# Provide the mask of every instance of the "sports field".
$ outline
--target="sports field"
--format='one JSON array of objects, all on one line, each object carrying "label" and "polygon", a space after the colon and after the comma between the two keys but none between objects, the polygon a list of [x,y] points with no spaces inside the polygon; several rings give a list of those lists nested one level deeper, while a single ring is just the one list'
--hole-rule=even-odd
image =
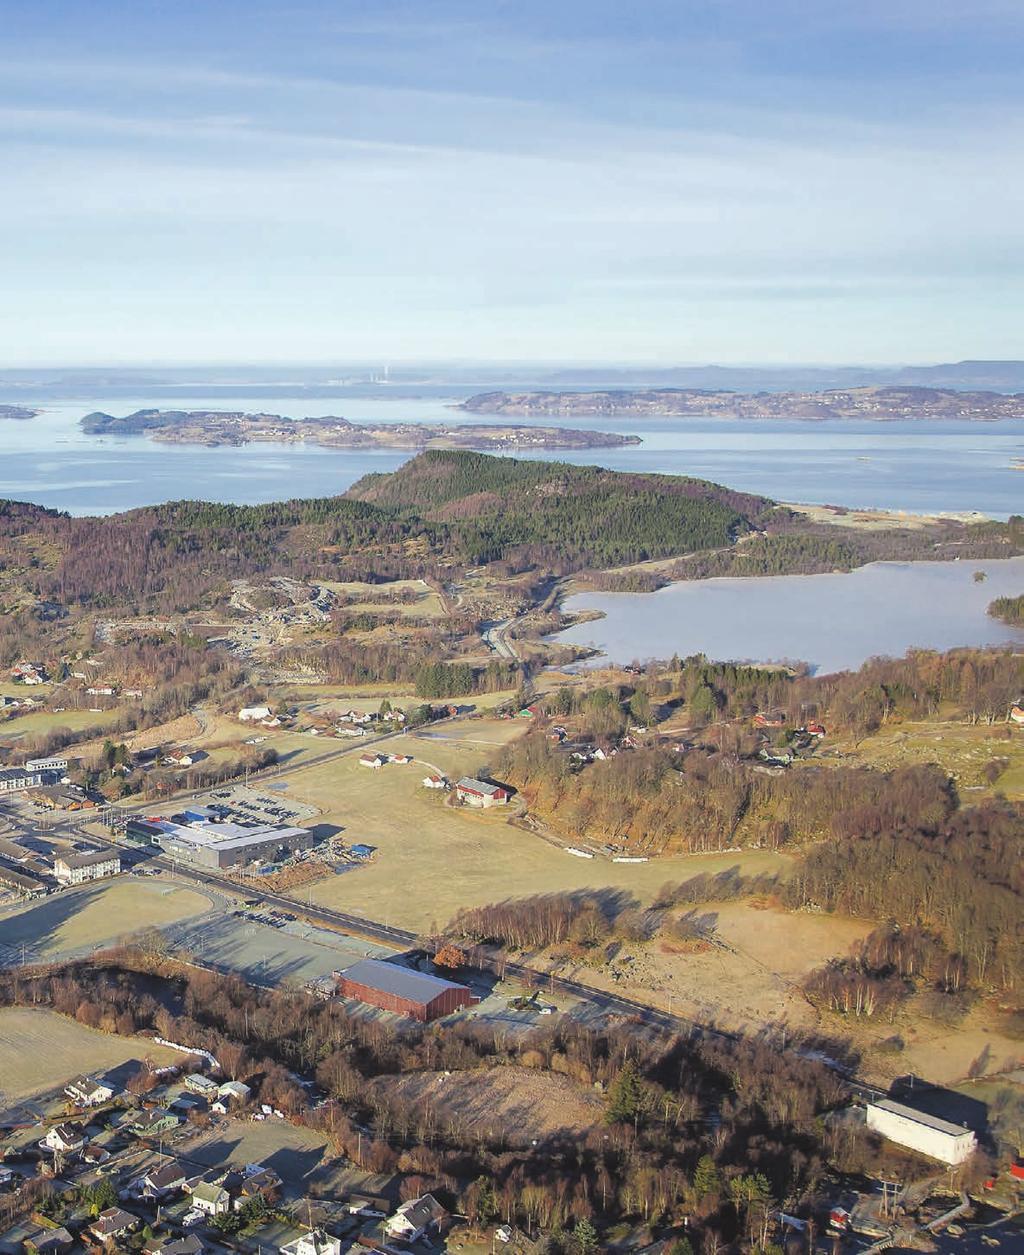
[{"label": "sports field", "polygon": [[209,911],[213,903],[199,891],[135,877],[123,877],[64,891],[0,917],[0,958],[6,955],[16,959],[47,959],[92,950],[148,927],[162,927]]},{"label": "sports field", "polygon": [[0,1010],[0,1108],[62,1085],[82,1072],[102,1074],[112,1069],[122,1069],[127,1077],[136,1069],[132,1065],[149,1057],[161,1064],[181,1061],[181,1055],[155,1044],[146,1038],[114,1036],[83,1026],[76,1021],[48,1010],[13,1007]]}]

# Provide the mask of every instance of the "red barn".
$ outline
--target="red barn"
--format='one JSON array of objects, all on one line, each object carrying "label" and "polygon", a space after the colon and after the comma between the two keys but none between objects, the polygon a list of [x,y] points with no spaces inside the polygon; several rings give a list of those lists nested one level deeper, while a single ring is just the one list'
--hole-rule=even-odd
[{"label": "red barn", "polygon": [[363,959],[338,974],[338,994],[392,1012],[409,1016],[422,1022],[429,1022],[479,1002],[479,998],[466,986],[382,960]]}]

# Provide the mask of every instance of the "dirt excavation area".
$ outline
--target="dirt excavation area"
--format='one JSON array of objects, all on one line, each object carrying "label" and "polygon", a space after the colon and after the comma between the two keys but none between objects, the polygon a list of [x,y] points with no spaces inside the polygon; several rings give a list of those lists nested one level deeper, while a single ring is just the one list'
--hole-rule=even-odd
[{"label": "dirt excavation area", "polygon": [[489,1069],[460,1072],[422,1072],[377,1078],[372,1085],[386,1089],[389,1099],[409,1103],[417,1112],[430,1112],[435,1122],[453,1121],[484,1137],[492,1135],[520,1143],[560,1134],[579,1136],[601,1122],[605,1106],[596,1092],[583,1088],[569,1079],[520,1067],[498,1067]]},{"label": "dirt excavation area", "polygon": [[0,1107],[61,1086],[83,1072],[102,1075],[114,1069],[126,1078],[139,1069],[147,1057],[162,1065],[181,1061],[182,1056],[145,1038],[113,1036],[84,1026],[52,1011],[26,1008],[6,1008],[0,1011]]}]

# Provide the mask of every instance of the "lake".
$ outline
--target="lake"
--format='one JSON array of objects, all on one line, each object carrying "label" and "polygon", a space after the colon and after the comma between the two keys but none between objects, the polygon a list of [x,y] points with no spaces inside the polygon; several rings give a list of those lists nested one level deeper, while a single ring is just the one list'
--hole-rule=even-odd
[{"label": "lake", "polygon": [[[567,598],[564,612],[601,611],[605,618],[580,624],[550,638],[555,641],[600,649],[604,659],[622,664],[703,652],[716,661],[807,662],[820,674],[855,668],[874,655],[902,656],[911,647],[941,650],[970,645],[1024,644],[1024,633],[988,616],[985,610],[994,597],[1024,593],[1024,557],[980,562],[873,563],[847,574],[714,579],[674,583],[652,594],[584,593]],[[984,582],[974,582],[975,570],[987,573]]]},{"label": "lake", "polygon": [[[1024,458],[1024,420],[984,424],[937,421],[889,423],[672,419],[635,421],[611,418],[542,421],[549,425],[573,425],[640,435],[642,445],[623,449],[524,454],[619,469],[693,475],[782,500],[897,509],[919,512],[976,510],[999,518],[1024,509],[1024,473],[1010,469],[1014,459]],[[271,444],[216,448],[156,444],[144,437],[92,437],[82,434],[77,420],[94,409],[121,415],[143,407],[264,410],[296,417],[338,414],[357,422],[448,421],[485,423],[497,420],[450,410],[451,396],[366,396],[364,391],[325,400],[306,396],[192,394],[91,396],[77,400],[33,401],[46,412],[31,421],[0,420],[0,496],[28,500],[77,514],[103,513],[187,497],[242,504],[342,493],[365,473],[393,471],[411,455],[392,451],[338,450]]]}]

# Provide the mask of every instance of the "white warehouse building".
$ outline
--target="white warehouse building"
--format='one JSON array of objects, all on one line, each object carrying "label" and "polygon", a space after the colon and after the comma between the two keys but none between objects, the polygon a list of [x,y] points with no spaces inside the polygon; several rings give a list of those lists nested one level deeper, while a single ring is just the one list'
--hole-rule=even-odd
[{"label": "white warehouse building", "polygon": [[867,1104],[867,1126],[893,1142],[950,1165],[960,1164],[970,1157],[977,1147],[975,1133],[967,1128],[917,1110],[889,1098]]}]

